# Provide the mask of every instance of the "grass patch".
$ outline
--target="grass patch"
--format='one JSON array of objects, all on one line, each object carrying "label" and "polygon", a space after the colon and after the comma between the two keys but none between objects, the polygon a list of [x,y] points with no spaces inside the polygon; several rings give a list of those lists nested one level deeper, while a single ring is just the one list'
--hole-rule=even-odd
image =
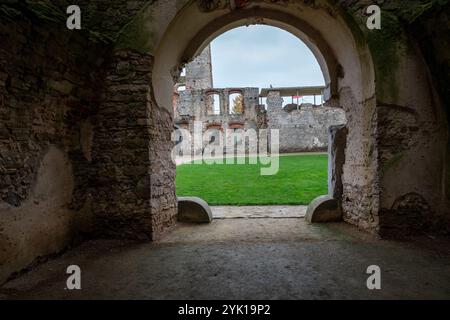
[{"label": "grass patch", "polygon": [[178,196],[194,196],[202,198],[211,205],[308,205],[316,196],[327,194],[327,154],[321,154],[280,156],[280,165],[278,173],[272,176],[260,176],[261,164],[253,165],[248,164],[238,165],[215,164],[211,165],[203,164],[184,164],[177,167],[176,187]]}]

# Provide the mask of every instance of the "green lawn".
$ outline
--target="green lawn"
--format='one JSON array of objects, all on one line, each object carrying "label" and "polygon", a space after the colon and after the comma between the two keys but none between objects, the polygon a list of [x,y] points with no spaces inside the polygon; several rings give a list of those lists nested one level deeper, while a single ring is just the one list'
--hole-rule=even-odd
[{"label": "green lawn", "polygon": [[278,174],[270,176],[260,176],[260,165],[237,165],[215,164],[211,165],[203,164],[184,164],[177,167],[176,187],[178,196],[196,196],[202,198],[211,205],[265,205],[284,204],[288,205],[301,204],[306,205],[317,196],[327,194],[327,154],[306,154],[304,155],[296,155],[280,156],[280,164]]}]

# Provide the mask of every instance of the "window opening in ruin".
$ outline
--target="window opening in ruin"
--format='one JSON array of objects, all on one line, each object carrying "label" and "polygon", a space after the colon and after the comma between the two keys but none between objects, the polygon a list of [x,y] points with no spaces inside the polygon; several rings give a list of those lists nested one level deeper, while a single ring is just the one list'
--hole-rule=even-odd
[{"label": "window opening in ruin", "polygon": [[206,108],[208,115],[220,115],[221,113],[220,95],[216,93],[208,93],[206,97]]},{"label": "window opening in ruin", "polygon": [[229,96],[229,113],[232,114],[243,114],[244,112],[244,98],[242,94],[240,93],[231,93]]}]

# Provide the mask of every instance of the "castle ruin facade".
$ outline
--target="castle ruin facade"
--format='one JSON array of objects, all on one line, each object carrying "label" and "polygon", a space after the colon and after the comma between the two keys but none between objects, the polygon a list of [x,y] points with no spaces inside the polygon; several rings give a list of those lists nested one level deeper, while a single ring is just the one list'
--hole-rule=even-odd
[{"label": "castle ruin facade", "polygon": [[[309,87],[271,88],[263,89],[248,87],[216,88],[213,83],[211,56],[211,48],[209,44],[192,62],[188,63],[174,88],[174,104],[175,126],[193,133],[195,120],[202,124],[202,133],[209,131],[214,135],[212,131],[229,132],[223,136],[224,144],[231,139],[230,134],[238,130],[254,129],[257,133],[260,129],[279,129],[279,153],[287,153],[318,151],[326,151],[328,146],[328,127],[336,125],[346,124],[345,112],[339,105],[331,100],[321,104],[302,103],[298,102],[299,94],[315,96],[325,96],[326,87]],[[203,141],[202,149],[207,144],[218,140],[209,138]],[[292,97],[292,103],[285,105],[283,97]],[[201,150],[196,150],[194,154],[199,154]],[[265,104],[262,103],[262,98],[266,99]]]}]

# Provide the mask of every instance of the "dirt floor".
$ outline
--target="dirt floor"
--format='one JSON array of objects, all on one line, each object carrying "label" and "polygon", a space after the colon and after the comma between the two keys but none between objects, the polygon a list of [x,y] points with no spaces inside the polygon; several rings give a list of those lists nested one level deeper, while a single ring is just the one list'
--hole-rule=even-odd
[{"label": "dirt floor", "polygon": [[[443,298],[450,299],[450,245],[448,241],[425,237],[408,242],[399,242],[380,240],[343,223],[320,225],[309,225],[301,218],[262,218],[256,219],[242,218],[238,219],[216,219],[210,224],[180,224],[163,238],[153,243],[131,243],[107,240],[90,241],[34,268],[22,276],[9,282],[0,289],[0,298],[5,299],[29,298],[34,299],[109,299],[318,299]],[[74,264],[81,267],[82,290],[66,290],[67,267]],[[369,276],[366,272],[368,265],[378,265],[381,269],[381,290],[367,290],[366,281]]]}]

